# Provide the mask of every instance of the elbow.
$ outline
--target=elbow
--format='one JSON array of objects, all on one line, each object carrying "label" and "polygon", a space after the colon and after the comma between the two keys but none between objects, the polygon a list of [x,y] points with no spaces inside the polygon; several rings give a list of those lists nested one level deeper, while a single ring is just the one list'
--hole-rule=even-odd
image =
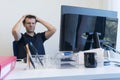
[{"label": "elbow", "polygon": [[56,28],[52,27],[54,28],[49,29],[48,31],[52,34],[54,34],[56,32]]},{"label": "elbow", "polygon": [[55,28],[52,30],[54,34],[56,32],[56,28]]},{"label": "elbow", "polygon": [[19,32],[15,30],[12,30],[12,34],[15,40],[18,41],[20,40],[21,36]]},{"label": "elbow", "polygon": [[16,34],[18,32],[16,30],[12,29],[12,35]]},{"label": "elbow", "polygon": [[20,32],[14,29],[12,29],[12,35],[15,37],[19,35],[20,33]]}]

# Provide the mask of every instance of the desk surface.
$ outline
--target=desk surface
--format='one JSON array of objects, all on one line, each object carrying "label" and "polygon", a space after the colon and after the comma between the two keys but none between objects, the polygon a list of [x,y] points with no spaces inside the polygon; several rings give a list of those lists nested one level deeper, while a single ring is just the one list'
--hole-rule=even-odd
[{"label": "desk surface", "polygon": [[46,80],[68,80],[66,79],[73,80],[81,80],[85,79],[83,80],[94,79],[104,79],[102,80],[110,78],[119,79],[120,77],[120,67],[114,66],[115,65],[107,66],[99,66],[96,68],[85,68],[82,64],[79,68],[73,69],[35,69],[25,70],[25,66],[27,65],[23,64],[17,62],[16,65],[15,69],[5,78],[8,79],[13,79],[11,80],[16,79],[14,80],[19,79],[26,79],[24,80],[28,79],[31,80],[35,79]]}]

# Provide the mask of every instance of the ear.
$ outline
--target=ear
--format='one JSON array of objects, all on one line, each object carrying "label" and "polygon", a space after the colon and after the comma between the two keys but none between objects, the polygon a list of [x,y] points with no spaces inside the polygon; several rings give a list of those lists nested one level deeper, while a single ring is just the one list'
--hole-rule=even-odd
[{"label": "ear", "polygon": [[22,25],[25,27],[25,24]]}]

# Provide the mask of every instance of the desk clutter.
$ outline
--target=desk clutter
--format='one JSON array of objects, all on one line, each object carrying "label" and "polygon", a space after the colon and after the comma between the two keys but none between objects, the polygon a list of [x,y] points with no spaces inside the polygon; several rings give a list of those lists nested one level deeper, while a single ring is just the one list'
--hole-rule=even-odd
[{"label": "desk clutter", "polygon": [[111,61],[112,57],[104,55],[107,52],[100,48],[96,49],[83,51],[76,53],[74,53],[70,51],[59,52],[55,55],[47,55],[49,54],[43,55],[31,55],[30,58],[31,56],[31,61],[29,62],[27,61],[25,68],[26,69],[52,69],[50,68],[57,69],[65,69],[80,68],[81,65],[84,65],[85,68],[95,68],[99,66],[109,66],[111,62],[112,64],[113,62],[117,64],[118,67],[120,62],[117,61],[117,62],[113,60],[112,59]]},{"label": "desk clutter", "polygon": [[43,68],[42,69],[46,68],[50,68],[63,69],[78,68],[81,66],[79,65],[83,65],[87,68],[96,68],[100,63],[103,67],[104,63],[103,50],[99,49],[95,49],[92,51],[93,50],[83,52],[75,53],[74,53],[70,51],[59,52],[55,55],[54,56],[52,55],[47,55],[49,54],[45,55],[31,55],[31,60],[33,61],[28,62],[30,61],[27,61],[27,65],[26,69],[39,69]]},{"label": "desk clutter", "polygon": [[[90,50],[80,51],[82,52],[75,53],[72,51],[63,51],[62,53],[62,51],[58,53],[53,56],[46,54],[48,55],[39,55],[36,49],[32,44],[26,44],[26,46],[24,47],[26,47],[27,63],[28,67],[26,68],[30,69],[31,67],[31,65],[34,69],[41,68],[62,68],[60,69],[65,68],[72,68],[79,67],[80,64],[84,64],[85,66],[85,67],[89,68],[93,68],[97,67],[97,63],[103,63],[103,52],[101,48],[94,49]],[[33,55],[31,53],[30,49],[30,45],[31,45],[34,47],[32,47],[35,53],[34,58]],[[83,61],[83,63],[81,62],[79,61]]]},{"label": "desk clutter", "polygon": [[[62,69],[73,68],[77,68],[78,66],[78,54],[74,54],[64,55],[64,53],[60,54],[62,53],[57,53],[59,54],[55,56],[45,55],[33,55],[31,56],[32,62],[33,63],[30,62],[29,64],[28,60],[25,64],[26,64],[24,68],[27,69],[52,69],[50,68],[55,69]],[[18,61],[24,63],[24,60],[20,61]]]}]

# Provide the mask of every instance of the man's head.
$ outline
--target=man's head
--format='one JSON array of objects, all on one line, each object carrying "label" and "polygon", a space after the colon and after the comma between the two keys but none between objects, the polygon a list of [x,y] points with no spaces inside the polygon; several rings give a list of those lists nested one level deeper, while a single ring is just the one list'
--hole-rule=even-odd
[{"label": "man's head", "polygon": [[33,33],[35,29],[35,26],[37,21],[35,16],[31,15],[27,15],[23,21],[23,24],[26,29],[27,32],[29,33]]}]

